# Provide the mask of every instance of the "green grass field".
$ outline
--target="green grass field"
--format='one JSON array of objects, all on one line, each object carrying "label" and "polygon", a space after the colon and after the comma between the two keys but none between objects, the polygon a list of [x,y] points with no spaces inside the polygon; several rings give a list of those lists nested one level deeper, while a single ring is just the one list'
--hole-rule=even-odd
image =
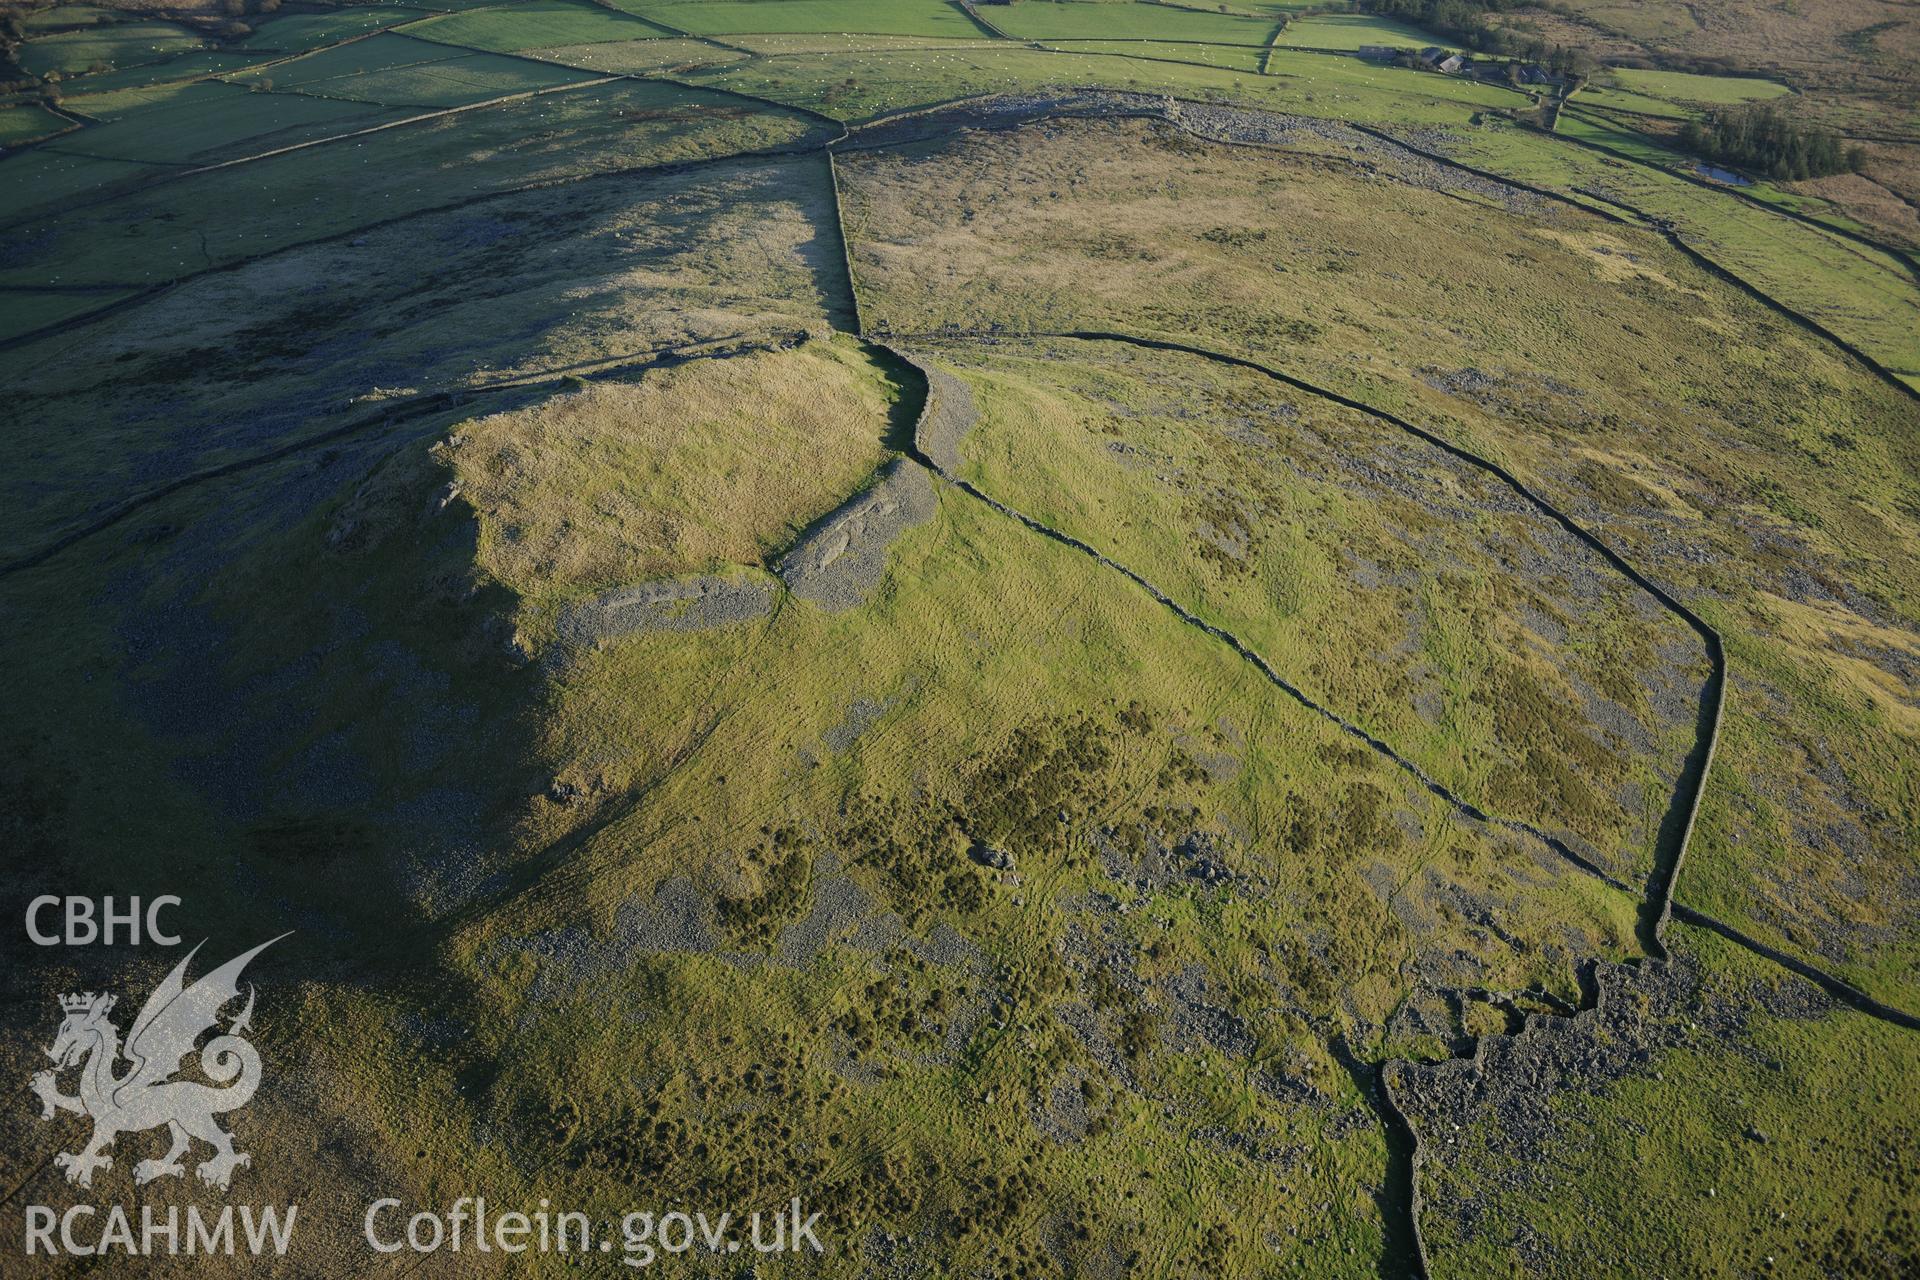
[{"label": "green grass field", "polygon": [[[1134,59],[1190,63],[1222,68],[1249,74],[1258,74],[1261,70],[1267,50],[1248,46],[1214,44],[1137,41],[1125,45],[1128,55]],[[1049,49],[1099,56],[1110,56],[1116,45],[1107,40],[1051,40],[1046,43]]]},{"label": "green grass field", "polygon": [[[784,55],[717,68],[695,77],[701,82],[733,88],[856,121],[978,93],[1086,85],[1186,97],[1245,101],[1271,110],[1338,113],[1370,123],[1460,124],[1479,107],[1508,106],[1522,99],[1499,87],[1279,49],[1271,57],[1267,76],[1108,51],[1094,53],[956,46],[932,49]],[[1109,51],[1135,46],[1109,45]]]},{"label": "green grass field", "polygon": [[1364,15],[1330,14],[1299,19],[1289,24],[1280,37],[1280,43],[1311,48],[1345,51],[1356,51],[1363,45],[1381,45],[1400,48],[1417,49],[1436,45],[1447,48],[1459,47],[1419,29],[1400,23]]},{"label": "green grass field", "polygon": [[10,173],[9,180],[20,184],[11,190],[6,212],[9,218],[30,217],[33,211],[59,205],[63,202],[96,198],[103,193],[162,172],[161,166],[139,161],[121,161],[92,156],[78,156],[37,147],[9,155],[0,161]]},{"label": "green grass field", "polygon": [[1684,119],[1714,108],[1774,100],[1792,92],[1784,85],[1768,80],[1633,68],[1606,69],[1595,82],[1583,87],[1577,98],[1582,105],[1597,105],[1667,119]]},{"label": "green grass field", "polygon": [[1665,119],[1683,120],[1697,114],[1694,110],[1671,101],[1608,85],[1590,85],[1578,90],[1577,100],[1581,106],[1595,106]]},{"label": "green grass field", "polygon": [[63,92],[77,96],[114,93],[210,77],[270,60],[277,55],[266,51],[242,52],[230,48],[219,50],[193,50],[173,55],[152,63],[78,75],[62,83]]},{"label": "green grass field", "polygon": [[[0,270],[0,282],[22,284],[155,283],[297,244],[347,233],[359,226],[531,184],[571,180],[618,169],[655,166],[794,142],[812,127],[803,119],[672,86],[623,82],[532,99],[374,134],[344,147],[312,148],[181,179],[97,206],[80,215],[40,224],[48,238],[37,262]],[[236,200],[262,200],[282,214],[266,221],[235,221],[226,215]],[[331,201],[324,194],[345,184],[359,192],[351,206]],[[428,185],[417,175],[445,166],[453,169],[448,179]],[[120,226],[121,234],[103,243],[88,228],[104,225]],[[322,110],[351,114],[365,108],[316,101]],[[484,164],[457,165],[477,149],[487,153]],[[183,141],[190,147],[217,141],[208,135]]]},{"label": "green grass field", "polygon": [[353,7],[326,13],[299,13],[276,17],[263,22],[241,43],[246,47],[285,53],[297,53],[326,46],[375,31],[395,27],[426,18],[432,10],[428,7],[372,5]]},{"label": "green grass field", "polygon": [[[1279,18],[1292,16],[1302,11],[1320,8],[1320,5],[1303,0],[1248,0],[1244,3],[1236,3],[1226,6],[1230,11]],[[1198,3],[1187,3],[1182,7],[1197,8],[1208,7]]]},{"label": "green grass field", "polygon": [[539,0],[499,9],[475,9],[442,17],[429,18],[403,28],[409,36],[491,52],[509,52],[542,46],[628,40],[663,34],[657,27],[603,7],[567,0]]},{"label": "green grass field", "polygon": [[[230,78],[247,87],[272,87],[284,92],[304,91],[333,82],[412,66],[449,61],[462,56],[461,51],[393,32],[382,32],[287,59],[276,59],[271,67],[239,74]],[[498,66],[504,73],[507,64]]]},{"label": "green grass field", "polygon": [[727,36],[749,33],[769,34],[839,32],[976,39],[986,33],[949,0],[888,0],[878,5],[857,0],[623,0],[617,7],[676,31],[707,36]]},{"label": "green grass field", "polygon": [[748,55],[738,50],[721,48],[692,39],[662,38],[546,48],[528,51],[528,55],[577,69],[615,74],[684,74],[696,69],[740,61]]},{"label": "green grass field", "polygon": [[1278,24],[1265,18],[1128,0],[1115,3],[1050,0],[1046,2],[992,8],[990,23],[1010,36],[1023,39],[1054,39],[1177,40],[1265,46]]},{"label": "green grass field", "polygon": [[1767,80],[1693,74],[1649,69],[1621,68],[1608,72],[1608,78],[1626,90],[1670,101],[1714,105],[1732,105],[1747,102],[1769,100],[1789,93],[1787,86]]},{"label": "green grass field", "polygon": [[56,32],[36,37],[22,46],[17,58],[22,69],[32,75],[43,76],[53,73],[68,77],[97,67],[106,69],[152,63],[182,51],[204,47],[209,42],[186,27],[163,22],[118,23],[93,30]]},{"label": "green grass field", "polygon": [[[113,118],[86,131],[88,153],[106,158],[197,164],[260,152],[377,123],[387,117],[369,107],[305,96],[253,94],[237,85],[205,81],[128,94],[106,95],[101,107]],[[89,99],[78,97],[75,108],[86,110]]]},{"label": "green grass field", "polygon": [[553,88],[585,78],[529,61],[487,54],[464,54],[457,49],[395,34],[380,34],[354,43],[231,77],[234,83],[251,88],[278,89],[283,97],[296,90],[301,96],[369,102],[389,106],[447,107]]},{"label": "green grass field", "polygon": [[51,112],[33,104],[21,104],[0,110],[0,146],[14,146],[43,137],[69,127],[70,122]]},{"label": "green grass field", "polygon": [[23,26],[25,30],[32,31],[94,25],[112,21],[115,16],[113,10],[87,5],[70,5],[62,4],[34,11],[26,16]]}]

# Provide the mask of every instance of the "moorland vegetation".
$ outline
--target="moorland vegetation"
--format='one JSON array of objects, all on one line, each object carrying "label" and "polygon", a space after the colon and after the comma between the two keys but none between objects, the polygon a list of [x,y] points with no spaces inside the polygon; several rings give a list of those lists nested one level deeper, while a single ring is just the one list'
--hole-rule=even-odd
[{"label": "moorland vegetation", "polygon": [[[1920,280],[1902,99],[1861,100],[1903,47],[1889,28],[1843,79],[1823,16],[1806,16],[1780,67],[1754,57],[1740,0],[1689,45],[1684,5],[1474,10],[1458,22],[1605,60],[1580,86],[1396,67],[1359,48],[1443,41],[1437,9],[1365,16],[1266,4],[780,0],[422,3],[223,12],[32,7],[8,26],[18,77],[0,116],[0,361],[15,427],[0,484],[0,816],[9,893],[178,893],[224,942],[293,929],[287,969],[261,974],[259,1044],[277,1074],[245,1115],[249,1197],[301,1201],[300,1274],[363,1268],[357,1222],[372,1193],[443,1203],[451,1187],[617,1215],[635,1198],[746,1210],[805,1197],[832,1252],[806,1274],[1483,1276],[1904,1275],[1920,1264],[1912,1115],[1920,1015]],[[168,957],[29,953],[9,934],[0,1069],[26,1079],[56,993],[157,982]],[[63,1130],[0,1114],[7,1185],[54,1197]],[[1805,182],[1771,168],[1820,130],[1865,149],[1857,171]],[[1748,144],[1746,186],[1703,179],[1684,144],[1742,120]]]}]

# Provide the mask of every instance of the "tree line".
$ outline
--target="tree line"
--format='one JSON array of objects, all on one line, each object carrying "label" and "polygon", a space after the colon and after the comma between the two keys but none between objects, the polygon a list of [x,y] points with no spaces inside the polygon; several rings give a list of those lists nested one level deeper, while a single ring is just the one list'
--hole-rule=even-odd
[{"label": "tree line", "polygon": [[1679,143],[1688,151],[1717,163],[1783,180],[1803,180],[1858,169],[1865,159],[1861,147],[1847,147],[1836,136],[1798,126],[1772,104],[1754,104],[1743,107],[1712,112],[1703,120],[1688,120],[1680,130]]}]

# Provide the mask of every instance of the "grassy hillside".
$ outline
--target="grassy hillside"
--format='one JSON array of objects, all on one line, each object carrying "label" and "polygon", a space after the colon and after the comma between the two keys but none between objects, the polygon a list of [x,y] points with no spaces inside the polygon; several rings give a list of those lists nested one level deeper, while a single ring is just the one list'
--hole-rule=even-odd
[{"label": "grassy hillside", "polygon": [[[13,426],[0,487],[0,830],[8,911],[44,893],[179,895],[179,928],[211,957],[293,930],[251,970],[267,1084],[231,1122],[248,1151],[233,1197],[303,1205],[286,1275],[496,1263],[371,1255],[360,1228],[369,1201],[565,1205],[608,1223],[629,1209],[818,1209],[824,1258],[752,1257],[758,1276],[1904,1276],[1916,1264],[1911,1107],[1920,1050],[1920,278],[1899,224],[1901,123],[1866,172],[1793,187],[1708,181],[1672,146],[1680,121],[1763,99],[1829,123],[1906,111],[1900,17],[1868,0],[1817,14],[1595,5],[1506,15],[1612,41],[1621,61],[1548,111],[1543,88],[1363,61],[1358,45],[1445,42],[1376,18],[1267,3],[648,0],[425,3],[226,13],[67,6],[24,13],[0,138],[0,360]],[[42,1069],[63,991],[145,991],[178,959],[164,947],[38,949],[8,931],[0,1059],[18,1081]],[[131,1177],[157,1136],[128,1134],[84,1193],[53,1162],[87,1127],[24,1104],[0,1115],[0,1172],[21,1203],[196,1203],[197,1183]],[[1863,40],[1856,78],[1821,91],[1811,78]],[[516,1256],[513,1274],[571,1274],[576,1257]],[[733,1278],[741,1257],[663,1260]]]}]

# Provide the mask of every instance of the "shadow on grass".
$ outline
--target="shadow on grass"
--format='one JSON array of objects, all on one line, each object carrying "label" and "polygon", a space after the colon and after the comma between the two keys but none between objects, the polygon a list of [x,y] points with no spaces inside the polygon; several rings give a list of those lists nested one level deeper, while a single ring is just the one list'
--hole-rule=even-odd
[{"label": "shadow on grass", "polygon": [[1329,1049],[1381,1123],[1387,1151],[1387,1169],[1382,1185],[1372,1194],[1382,1219],[1383,1239],[1376,1273],[1384,1280],[1427,1279],[1419,1241],[1415,1201],[1415,1167],[1416,1137],[1410,1125],[1388,1098],[1380,1067],[1357,1059],[1342,1035],[1329,1040]]}]

